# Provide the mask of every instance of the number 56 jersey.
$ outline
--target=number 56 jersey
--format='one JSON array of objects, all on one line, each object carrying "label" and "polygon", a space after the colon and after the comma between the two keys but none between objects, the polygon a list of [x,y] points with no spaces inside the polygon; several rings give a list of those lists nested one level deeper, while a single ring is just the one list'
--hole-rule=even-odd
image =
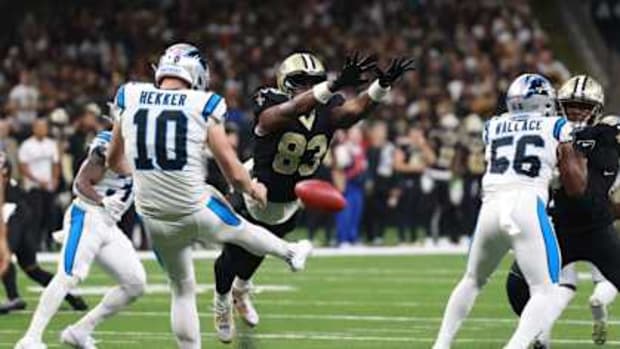
[{"label": "number 56 jersey", "polygon": [[204,150],[208,127],[214,123],[220,123],[224,121],[226,105],[222,97],[212,92],[185,89],[179,90],[167,90],[159,89],[150,83],[127,83],[119,88],[115,100],[124,141],[125,156],[132,167],[136,192],[135,200],[137,211],[141,214],[149,217],[172,218],[191,214],[201,209],[200,205],[207,197],[206,174]]},{"label": "number 56 jersey", "polygon": [[519,114],[514,115],[507,113],[490,119],[485,125],[483,138],[486,145],[485,156],[487,167],[482,183],[483,189],[483,199],[494,193],[510,190],[530,190],[536,193],[546,203],[548,196],[548,187],[553,175],[553,171],[557,164],[557,148],[560,143],[572,141],[572,128],[569,122],[563,117],[542,117],[537,115]]}]

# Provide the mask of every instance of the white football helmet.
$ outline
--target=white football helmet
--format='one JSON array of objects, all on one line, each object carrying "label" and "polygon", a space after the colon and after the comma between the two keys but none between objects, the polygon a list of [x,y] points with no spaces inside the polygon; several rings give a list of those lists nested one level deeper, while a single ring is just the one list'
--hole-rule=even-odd
[{"label": "white football helmet", "polygon": [[558,115],[556,94],[555,90],[549,81],[544,77],[538,74],[533,74],[527,73],[521,75],[514,80],[509,87],[506,98],[506,102],[507,108],[510,113],[534,113],[543,116],[553,116]]},{"label": "white football helmet", "polygon": [[209,72],[208,65],[198,49],[192,45],[184,43],[177,43],[167,48],[163,55],[160,57],[158,65],[155,68],[155,80],[157,87],[163,78],[168,77],[174,77],[182,80],[188,83],[192,89],[201,90],[206,90],[209,83]]}]

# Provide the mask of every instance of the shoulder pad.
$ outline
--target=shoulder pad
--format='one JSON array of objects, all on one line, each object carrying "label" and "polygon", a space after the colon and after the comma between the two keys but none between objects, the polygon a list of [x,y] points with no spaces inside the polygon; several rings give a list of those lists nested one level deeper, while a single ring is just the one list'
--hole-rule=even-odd
[{"label": "shoulder pad", "polygon": [[261,88],[255,92],[252,98],[252,102],[253,108],[255,115],[259,115],[261,112],[270,107],[284,102],[290,99],[290,96],[274,88]]}]

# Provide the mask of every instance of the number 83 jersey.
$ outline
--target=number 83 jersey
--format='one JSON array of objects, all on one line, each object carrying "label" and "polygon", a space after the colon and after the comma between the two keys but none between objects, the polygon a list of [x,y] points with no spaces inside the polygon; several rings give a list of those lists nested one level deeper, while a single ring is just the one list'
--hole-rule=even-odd
[{"label": "number 83 jersey", "polygon": [[513,115],[506,113],[491,119],[485,124],[483,139],[486,145],[485,156],[487,167],[482,184],[484,197],[493,193],[516,189],[521,190],[532,190],[542,199],[546,202],[548,197],[548,188],[553,174],[553,170],[557,164],[557,148],[560,143],[572,141],[572,127],[564,117],[542,117],[537,115],[519,114]]},{"label": "number 83 jersey", "polygon": [[185,89],[179,90],[162,90],[149,83],[127,83],[119,88],[115,100],[123,136],[125,156],[132,167],[135,185],[135,200],[137,211],[143,215],[153,217],[177,217],[191,214],[199,210],[201,202],[206,199],[207,188],[205,184],[206,172],[204,150],[209,124],[223,122],[226,112],[226,104],[222,97],[212,92]]},{"label": "number 83 jersey", "polygon": [[[253,176],[268,187],[268,201],[276,203],[292,202],[297,199],[294,192],[295,184],[302,180],[313,177],[317,171],[328,150],[331,139],[335,130],[329,115],[331,108],[343,104],[344,98],[337,93],[325,104],[320,104],[313,110],[306,115],[300,115],[281,130],[263,135],[255,128],[254,137],[253,160],[254,158]],[[253,101],[255,118],[257,119],[262,111],[270,107],[288,101],[290,96],[272,88],[262,88],[254,96]]]}]

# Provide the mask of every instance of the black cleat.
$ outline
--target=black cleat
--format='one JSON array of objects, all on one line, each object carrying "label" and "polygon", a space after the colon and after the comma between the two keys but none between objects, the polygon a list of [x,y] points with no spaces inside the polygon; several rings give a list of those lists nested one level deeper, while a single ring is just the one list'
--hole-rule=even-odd
[{"label": "black cleat", "polygon": [[70,305],[74,311],[85,311],[88,309],[88,305],[82,297],[73,295],[68,295],[65,299]]},{"label": "black cleat", "polygon": [[13,311],[23,310],[26,308],[27,304],[20,298],[14,298],[16,299],[8,300],[4,303],[0,304],[0,314],[7,314]]}]

